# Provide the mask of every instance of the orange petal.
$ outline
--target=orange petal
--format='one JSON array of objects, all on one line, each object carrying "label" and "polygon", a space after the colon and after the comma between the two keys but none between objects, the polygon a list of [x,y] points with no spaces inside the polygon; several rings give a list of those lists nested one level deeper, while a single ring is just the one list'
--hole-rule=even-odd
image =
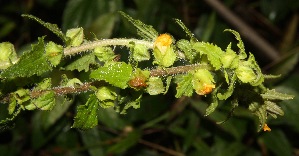
[{"label": "orange petal", "polygon": [[271,131],[271,130],[266,123],[263,128],[264,131]]},{"label": "orange petal", "polygon": [[157,36],[156,42],[155,40],[154,46],[159,46],[157,47],[162,46],[170,46],[172,42],[172,37],[168,34],[161,34],[158,38]]}]

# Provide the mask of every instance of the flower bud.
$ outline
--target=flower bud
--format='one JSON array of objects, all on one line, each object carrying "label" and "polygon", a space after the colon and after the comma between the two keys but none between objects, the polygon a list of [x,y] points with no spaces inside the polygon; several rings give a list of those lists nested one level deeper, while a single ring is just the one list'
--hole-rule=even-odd
[{"label": "flower bud", "polygon": [[81,27],[79,28],[75,28],[67,30],[66,35],[66,36],[70,38],[70,46],[79,46],[83,41],[84,37],[83,28]]},{"label": "flower bud", "polygon": [[12,44],[8,42],[4,42],[0,43],[0,65],[1,63],[0,69],[5,69],[12,65],[14,63],[18,60],[16,52],[14,48],[13,44]]},{"label": "flower bud", "polygon": [[50,41],[46,46],[45,50],[46,54],[47,57],[49,61],[53,66],[57,66],[59,64],[62,57],[63,51],[63,47],[60,45],[53,43],[55,42]]},{"label": "flower bud", "polygon": [[171,44],[172,44],[173,40],[171,36],[167,34],[161,34],[156,40],[154,44],[154,50],[153,52],[155,59],[154,63],[158,63],[157,64],[165,67],[169,67],[169,66],[173,65],[174,62],[176,58],[176,55],[173,48]]},{"label": "flower bud", "polygon": [[99,60],[104,62],[113,60],[116,56],[113,51],[111,47],[96,47],[94,50],[94,54],[96,55]]},{"label": "flower bud", "polygon": [[105,87],[101,87],[97,90],[96,94],[97,98],[101,101],[111,100],[115,100],[117,95],[115,91],[114,92],[113,88],[109,87],[107,87],[103,86]]},{"label": "flower bud", "polygon": [[144,45],[132,43],[130,43],[131,50],[133,54],[133,59],[136,61],[141,62],[139,61],[149,60],[150,58],[150,54],[147,47]]},{"label": "flower bud", "polygon": [[211,93],[214,88],[215,88],[213,76],[212,75],[208,70],[204,69],[197,69],[199,70],[195,71],[192,83],[193,85],[193,87],[198,95],[205,95]]},{"label": "flower bud", "polygon": [[150,95],[157,95],[164,92],[165,89],[164,88],[163,83],[161,79],[162,78],[156,77],[150,77],[149,80],[150,81],[146,84],[148,84],[147,91]]}]

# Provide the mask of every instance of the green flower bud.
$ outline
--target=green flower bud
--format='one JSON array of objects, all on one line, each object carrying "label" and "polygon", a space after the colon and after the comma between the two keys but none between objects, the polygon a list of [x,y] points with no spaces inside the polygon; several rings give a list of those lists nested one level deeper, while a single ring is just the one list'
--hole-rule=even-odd
[{"label": "green flower bud", "polygon": [[0,69],[5,69],[12,65],[13,64],[18,60],[16,52],[14,48],[13,44],[12,44],[8,42],[4,42],[0,43]]},{"label": "green flower bud", "polygon": [[161,79],[162,78],[156,77],[150,77],[148,83],[147,82],[148,87],[147,88],[147,92],[151,95],[157,95],[163,93],[165,89],[164,88],[163,83]]},{"label": "green flower bud", "polygon": [[144,45],[132,43],[130,43],[131,50],[133,54],[133,58],[134,60],[139,62],[142,61],[149,60],[150,58],[150,54],[147,47]]},{"label": "green flower bud", "polygon": [[239,63],[239,58],[237,54],[229,47],[231,47],[229,43],[228,49],[227,47],[226,51],[221,59],[222,65],[223,63],[223,68],[231,68],[233,69],[238,67]]},{"label": "green flower bud", "polygon": [[79,28],[75,28],[67,30],[66,35],[66,36],[70,38],[70,46],[80,46],[78,45],[82,44],[84,37],[83,28],[81,27]]},{"label": "green flower bud", "polygon": [[111,87],[107,87],[103,86],[105,87],[101,87],[97,90],[96,94],[97,98],[101,101],[105,101],[109,100],[107,101],[111,100],[114,101],[116,99],[117,95],[113,88]]},{"label": "green flower bud", "polygon": [[199,69],[195,71],[194,76],[192,82],[193,88],[199,96],[200,95],[205,95],[210,93],[215,87],[214,82],[215,82],[212,75],[209,70],[203,69]]},{"label": "green flower bud", "polygon": [[104,62],[113,60],[115,57],[116,56],[113,51],[111,47],[96,47],[94,50],[94,54],[96,55],[99,60]]},{"label": "green flower bud", "polygon": [[63,53],[63,46],[59,45],[58,45],[55,43],[51,41],[46,45],[45,52],[46,50],[46,55],[49,61],[54,67],[58,65],[60,63]]},{"label": "green flower bud", "polygon": [[247,66],[241,65],[243,66],[239,66],[236,70],[236,72],[238,79],[239,79],[244,83],[248,83],[254,81],[256,79],[256,75],[252,68],[251,68]]},{"label": "green flower bud", "polygon": [[166,34],[161,34],[156,40],[154,44],[154,48],[153,52],[155,59],[154,63],[155,63],[161,66],[166,67],[172,66],[176,58],[176,55],[173,48],[171,44],[172,44],[172,38],[170,35]]}]

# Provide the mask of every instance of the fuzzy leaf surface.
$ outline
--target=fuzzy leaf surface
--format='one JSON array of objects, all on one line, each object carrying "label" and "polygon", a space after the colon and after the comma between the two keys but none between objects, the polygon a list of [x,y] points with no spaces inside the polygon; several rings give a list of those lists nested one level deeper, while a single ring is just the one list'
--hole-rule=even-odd
[{"label": "fuzzy leaf surface", "polygon": [[189,73],[187,75],[179,76],[176,77],[177,87],[176,86],[177,92],[175,96],[177,98],[181,97],[182,96],[190,96],[188,97],[192,96],[193,92],[193,88],[192,83],[193,75]]},{"label": "fuzzy leaf surface", "polygon": [[85,72],[89,71],[89,65],[95,63],[95,55],[93,53],[89,53],[91,54],[88,54],[78,58],[78,59],[74,61],[67,66],[66,65],[66,70],[72,70],[70,71],[76,70],[80,71],[79,72],[84,70]]},{"label": "fuzzy leaf surface", "polygon": [[85,105],[81,105],[77,107],[77,113],[74,120],[73,128],[78,128],[84,130],[89,129],[94,127],[98,124],[97,113],[98,106],[99,106],[97,97],[95,96],[97,95],[91,94],[86,104]]},{"label": "fuzzy leaf surface", "polygon": [[25,77],[29,77],[33,75],[40,75],[52,69],[51,65],[48,63],[46,55],[44,53],[44,37],[40,37],[39,39],[38,37],[38,43],[33,45],[31,50],[24,53],[21,57],[18,63],[15,64],[11,66],[2,72],[0,76],[2,78],[8,78]]},{"label": "fuzzy leaf surface", "polygon": [[130,80],[132,72],[132,66],[122,62],[115,62],[117,63],[113,63],[106,66],[100,67],[96,70],[91,72],[90,77],[91,78],[98,80],[103,80],[109,83],[110,84],[123,89],[127,87],[127,82]]}]

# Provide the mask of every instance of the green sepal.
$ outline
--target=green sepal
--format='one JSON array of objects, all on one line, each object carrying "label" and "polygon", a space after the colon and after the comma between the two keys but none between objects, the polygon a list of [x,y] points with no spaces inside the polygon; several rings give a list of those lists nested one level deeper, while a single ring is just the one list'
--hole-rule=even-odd
[{"label": "green sepal", "polygon": [[138,35],[147,40],[151,41],[155,40],[158,36],[158,33],[151,25],[147,25],[140,21],[141,20],[136,20],[132,18],[132,17],[121,11],[118,12],[124,17],[136,27],[138,31],[137,32]]},{"label": "green sepal", "polygon": [[73,61],[64,68],[67,70],[71,70],[71,71],[76,70],[80,71],[78,72],[85,70],[83,71],[88,72],[90,67],[90,65],[95,63],[95,57],[94,53],[89,53],[77,58],[77,59]]},{"label": "green sepal", "polygon": [[148,50],[148,47],[144,45],[140,44],[135,44],[134,42],[130,42],[129,47],[130,45],[130,51],[132,52],[132,56],[134,60],[138,62],[148,60],[150,59],[150,54]]},{"label": "green sepal", "polygon": [[89,98],[85,105],[79,105],[77,108],[77,113],[74,119],[74,123],[72,126],[72,128],[76,128],[80,129],[85,130],[95,127],[98,124],[97,111],[99,105],[98,102],[99,102],[96,96],[97,95],[91,94],[89,97]]},{"label": "green sepal", "polygon": [[163,93],[165,90],[165,88],[164,88],[162,79],[158,77],[150,77],[147,83],[148,87],[147,88],[147,92],[151,95],[157,95]]},{"label": "green sepal", "polygon": [[173,65],[176,59],[176,53],[175,53],[172,45],[168,46],[167,47],[165,50],[166,51],[162,51],[157,47],[154,48],[153,52],[155,60],[152,62],[155,64],[157,64],[163,67],[168,67]]},{"label": "green sepal", "polygon": [[82,44],[84,39],[84,36],[83,29],[81,26],[80,28],[76,28],[68,29],[66,33],[66,38],[67,36],[70,40],[69,44],[67,45],[70,46],[78,46]]},{"label": "green sepal", "polygon": [[231,77],[228,89],[226,89],[226,92],[222,93],[218,93],[217,96],[219,100],[225,100],[231,96],[233,94],[235,83],[237,79],[236,73],[235,75],[234,73],[232,77]]},{"label": "green sepal", "polygon": [[16,52],[14,48],[14,45],[8,42],[1,42],[0,45],[0,70],[5,69],[6,69],[17,62],[18,59],[17,56]]},{"label": "green sepal", "polygon": [[284,111],[275,103],[271,101],[266,101],[263,103],[265,103],[267,111],[277,115],[283,116],[284,115]]},{"label": "green sepal", "polygon": [[17,63],[11,66],[5,70],[0,74],[0,77],[3,78],[7,79],[19,77],[29,77],[33,75],[38,75],[38,76],[48,71],[52,70],[52,66],[48,63],[46,55],[44,53],[44,37],[39,37],[38,39],[38,43],[32,45],[32,50],[25,52]]},{"label": "green sepal", "polygon": [[104,87],[101,87],[97,90],[96,95],[98,99],[98,100],[103,101],[110,100],[114,101],[117,97],[117,92],[116,94],[115,88],[103,86]]},{"label": "green sepal", "polygon": [[238,41],[238,44],[237,45],[240,51],[239,54],[239,59],[243,59],[247,58],[247,55],[245,51],[245,47],[244,44],[241,39],[240,34],[236,31],[229,29],[225,29],[224,32],[225,32],[227,31],[232,33],[232,35],[233,33],[235,37]]},{"label": "green sepal", "polygon": [[113,51],[111,47],[97,47],[94,49],[94,53],[95,55],[99,60],[103,62],[112,61],[116,56]]},{"label": "green sepal", "polygon": [[38,18],[32,15],[24,14],[21,15],[22,17],[26,17],[35,21],[42,25],[51,31],[60,38],[61,38],[63,42],[67,44],[68,40],[69,40],[68,37],[65,36],[56,24],[52,24],[47,22],[45,22]]},{"label": "green sepal", "polygon": [[98,80],[103,80],[114,86],[124,89],[127,87],[127,84],[131,77],[132,71],[132,66],[123,62],[115,62],[102,67],[100,67],[96,70],[91,72],[90,77],[91,78]]},{"label": "green sepal", "polygon": [[49,61],[54,67],[58,65],[60,62],[63,55],[63,46],[57,44],[51,41],[46,45],[45,49],[47,58]]},{"label": "green sepal", "polygon": [[239,63],[239,58],[237,54],[231,49],[231,43],[230,43],[227,48],[225,53],[224,54],[221,59],[222,65],[223,63],[223,68],[227,68],[234,69],[238,67]]},{"label": "green sepal", "polygon": [[197,42],[192,45],[192,47],[193,49],[200,53],[200,55],[206,55],[208,60],[209,60],[211,65],[216,69],[214,70],[218,70],[220,69],[222,65],[221,60],[224,54],[224,53],[221,49],[221,48],[217,46],[210,43],[204,42]]},{"label": "green sepal", "polygon": [[214,81],[215,83],[214,78],[210,71],[206,69],[199,69],[194,72],[192,83],[193,88],[198,95],[205,95],[210,93],[215,88]]},{"label": "green sepal", "polygon": [[177,87],[176,88],[177,92],[175,96],[176,98],[180,98],[182,96],[188,96],[188,97],[192,96],[193,92],[192,82],[193,78],[193,74],[192,73],[188,73],[185,75],[177,75],[175,78],[175,82],[177,83]]},{"label": "green sepal", "polygon": [[21,88],[22,89],[19,89],[12,94],[12,97],[13,95],[14,99],[11,98],[10,100],[12,101],[12,100],[16,100],[17,104],[21,105],[26,102],[30,100],[30,91],[29,89],[25,89]]},{"label": "green sepal", "polygon": [[42,95],[35,99],[31,100],[31,103],[25,106],[25,109],[30,110],[38,109],[42,110],[49,111],[53,109],[56,103],[55,100],[55,92],[53,91],[45,91],[47,92],[43,92]]},{"label": "green sepal", "polygon": [[262,98],[266,100],[289,100],[294,98],[294,96],[292,95],[290,95],[278,92],[274,89],[269,90],[269,88],[265,93],[261,94]]}]

